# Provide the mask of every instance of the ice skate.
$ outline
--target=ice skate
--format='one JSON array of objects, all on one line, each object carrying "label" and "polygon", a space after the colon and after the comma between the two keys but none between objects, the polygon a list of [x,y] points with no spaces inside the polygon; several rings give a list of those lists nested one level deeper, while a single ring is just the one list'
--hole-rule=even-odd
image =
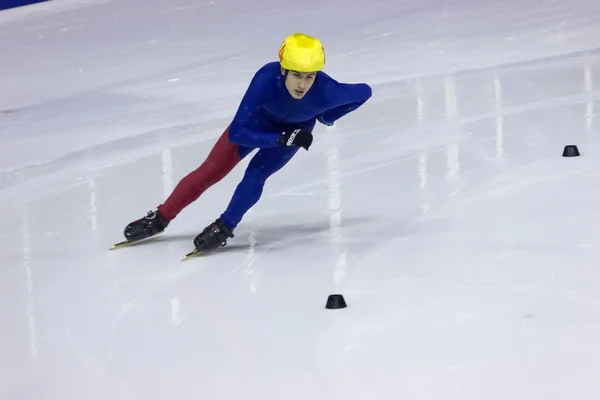
[{"label": "ice skate", "polygon": [[116,244],[111,247],[111,249],[119,248],[132,243],[155,236],[156,235],[162,233],[169,223],[162,217],[160,215],[157,210],[149,211],[146,216],[143,217],[128,224],[124,230],[125,241]]},{"label": "ice skate", "polygon": [[220,218],[205,228],[194,240],[195,250],[187,254],[183,259],[193,256],[201,252],[218,248],[226,245],[228,238],[233,238],[234,236],[232,231]]}]

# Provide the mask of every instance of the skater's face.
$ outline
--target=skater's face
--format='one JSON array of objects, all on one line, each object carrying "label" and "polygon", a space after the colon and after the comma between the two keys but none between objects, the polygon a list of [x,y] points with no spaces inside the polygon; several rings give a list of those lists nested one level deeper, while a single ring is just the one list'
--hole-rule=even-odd
[{"label": "skater's face", "polygon": [[[288,71],[287,77],[285,81],[285,85],[291,96],[297,99],[302,99],[306,94],[313,84],[315,80],[316,76],[316,72],[310,72],[304,73],[293,71]],[[285,77],[285,71],[283,68],[281,71]]]}]

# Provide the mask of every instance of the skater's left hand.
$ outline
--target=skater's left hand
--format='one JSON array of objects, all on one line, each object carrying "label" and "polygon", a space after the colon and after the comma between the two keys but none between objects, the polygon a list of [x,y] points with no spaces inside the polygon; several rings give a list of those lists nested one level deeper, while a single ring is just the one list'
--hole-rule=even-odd
[{"label": "skater's left hand", "polygon": [[332,126],[335,124],[332,122],[328,122],[323,119],[323,114],[321,114],[317,116],[317,121],[324,125],[328,126]]}]

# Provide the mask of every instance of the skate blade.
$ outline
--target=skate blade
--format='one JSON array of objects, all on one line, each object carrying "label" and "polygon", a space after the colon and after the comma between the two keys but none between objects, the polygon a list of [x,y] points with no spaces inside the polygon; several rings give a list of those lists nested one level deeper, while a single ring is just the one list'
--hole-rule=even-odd
[{"label": "skate blade", "polygon": [[204,254],[206,254],[209,252],[213,252],[223,248],[226,245],[221,245],[220,247],[216,249],[212,249],[201,251],[200,252],[197,248],[195,249],[191,252],[185,255],[182,259],[182,261],[183,261],[189,258]]},{"label": "skate blade", "polygon": [[133,244],[142,242],[151,239],[156,236],[162,233],[163,233],[163,231],[159,231],[161,232],[158,232],[154,235],[150,237],[143,239],[135,241],[126,240],[115,244],[111,246],[109,250],[112,250],[124,247]]},{"label": "skate blade", "polygon": [[193,250],[193,251],[185,255],[182,259],[182,261],[186,260],[187,259],[195,256],[199,254],[200,252],[196,249]]}]

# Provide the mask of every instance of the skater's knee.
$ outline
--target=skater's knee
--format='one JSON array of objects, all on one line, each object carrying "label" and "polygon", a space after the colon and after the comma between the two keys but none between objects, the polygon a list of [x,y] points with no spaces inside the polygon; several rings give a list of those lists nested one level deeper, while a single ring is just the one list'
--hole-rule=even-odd
[{"label": "skater's knee", "polygon": [[265,182],[268,176],[264,171],[264,170],[258,167],[251,167],[249,168],[248,168],[245,174],[245,180],[249,183],[251,183],[255,185],[264,185]]}]

